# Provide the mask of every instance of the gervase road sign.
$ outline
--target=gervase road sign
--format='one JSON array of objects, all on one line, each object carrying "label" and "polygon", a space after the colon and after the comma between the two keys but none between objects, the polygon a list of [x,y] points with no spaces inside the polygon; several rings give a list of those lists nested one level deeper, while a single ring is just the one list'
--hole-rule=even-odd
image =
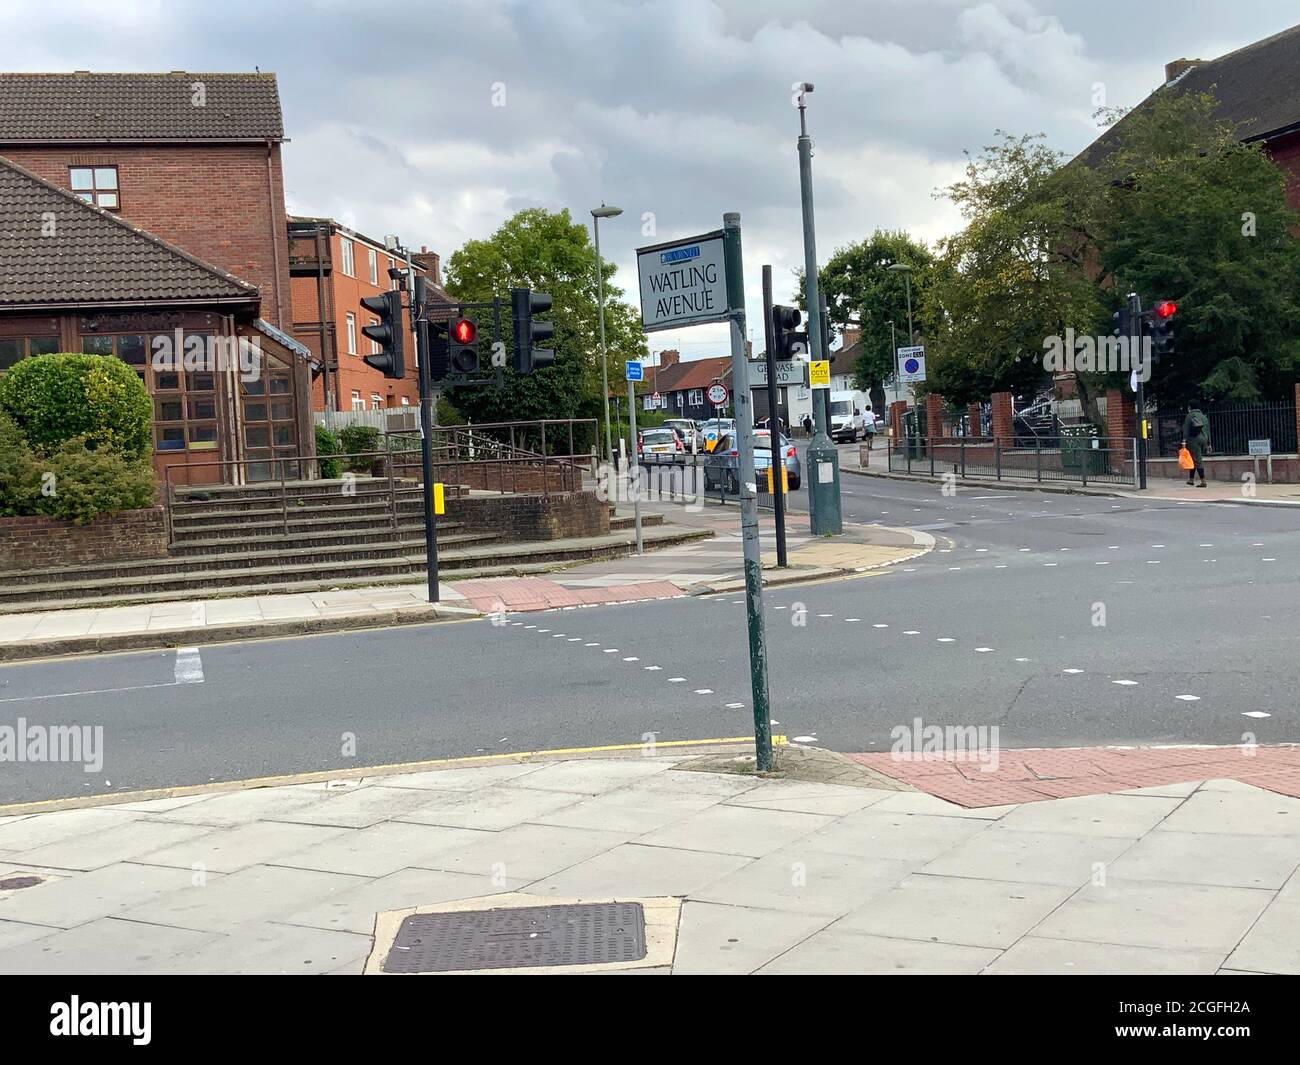
[{"label": "gervase road sign", "polygon": [[636,382],[644,381],[643,368],[643,364],[638,361],[629,361],[625,363],[626,380]]},{"label": "gervase road sign", "polygon": [[899,363],[899,371],[898,378],[900,382],[909,383],[917,383],[926,381],[925,354],[923,345],[922,346],[900,347],[897,352]]},{"label": "gervase road sign", "polygon": [[1271,455],[1271,438],[1267,439],[1256,439],[1248,440],[1248,455],[1253,456],[1267,456]]},{"label": "gervase road sign", "polygon": [[707,393],[707,397],[714,406],[723,406],[728,402],[729,396],[729,392],[726,387],[718,382],[709,386]]},{"label": "gervase road sign", "polygon": [[[802,386],[807,384],[808,363],[803,361],[783,361],[775,363],[777,387]],[[749,383],[753,387],[766,387],[768,383],[766,360],[752,360],[748,362]]]},{"label": "gervase road sign", "polygon": [[637,249],[643,330],[648,332],[727,320],[729,313],[726,285],[722,231],[718,231],[684,240]]}]

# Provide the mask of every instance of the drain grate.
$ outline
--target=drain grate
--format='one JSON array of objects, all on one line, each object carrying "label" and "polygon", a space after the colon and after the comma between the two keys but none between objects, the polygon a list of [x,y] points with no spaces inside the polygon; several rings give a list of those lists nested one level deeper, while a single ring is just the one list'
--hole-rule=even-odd
[{"label": "drain grate", "polygon": [[508,908],[457,912],[414,914],[404,918],[382,967],[386,973],[410,974],[488,969],[599,964],[638,961],[646,956],[644,911],[641,903],[619,902]]}]

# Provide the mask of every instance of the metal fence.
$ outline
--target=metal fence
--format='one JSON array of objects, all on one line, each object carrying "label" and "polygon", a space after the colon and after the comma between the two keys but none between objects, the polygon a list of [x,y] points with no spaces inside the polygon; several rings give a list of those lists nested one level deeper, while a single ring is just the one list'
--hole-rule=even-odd
[{"label": "metal fence", "polygon": [[[1213,454],[1223,456],[1243,456],[1249,453],[1248,440],[1269,439],[1274,454],[1293,454],[1297,452],[1296,406],[1292,401],[1276,401],[1203,409],[1209,421],[1210,439]],[[1175,457],[1180,449],[1187,408],[1174,411],[1157,413],[1155,454],[1162,457]]]},{"label": "metal fence", "polygon": [[1132,438],[1115,438],[1079,434],[1037,438],[1027,447],[1017,438],[947,436],[923,438],[900,437],[889,442],[888,467],[890,471],[926,474],[936,476],[952,473],[962,477],[1077,483],[1083,486],[1094,484],[1135,485],[1136,441]]}]

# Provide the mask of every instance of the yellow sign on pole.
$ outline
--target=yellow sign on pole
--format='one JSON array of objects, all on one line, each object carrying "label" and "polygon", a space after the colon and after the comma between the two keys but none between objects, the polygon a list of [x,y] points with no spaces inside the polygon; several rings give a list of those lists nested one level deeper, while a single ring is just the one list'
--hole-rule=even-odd
[{"label": "yellow sign on pole", "polygon": [[814,388],[821,387],[830,388],[830,364],[829,360],[810,361],[810,386]]},{"label": "yellow sign on pole", "polygon": [[[781,487],[780,489],[783,494],[788,494],[789,489],[788,482],[788,471],[782,462],[780,468],[780,479]],[[772,494],[774,490],[774,479],[772,466],[770,464],[766,470],[767,480],[767,490],[768,494]]]},{"label": "yellow sign on pole", "polygon": [[435,482],[433,485],[433,509],[435,515],[445,515],[445,508],[444,483]]}]

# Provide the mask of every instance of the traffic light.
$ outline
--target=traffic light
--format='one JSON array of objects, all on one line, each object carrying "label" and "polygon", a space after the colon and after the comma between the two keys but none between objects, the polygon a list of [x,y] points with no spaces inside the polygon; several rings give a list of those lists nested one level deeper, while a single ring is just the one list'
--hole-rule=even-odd
[{"label": "traffic light", "polygon": [[405,334],[401,302],[401,291],[389,290],[377,296],[362,298],[360,302],[364,308],[378,317],[378,323],[364,326],[361,331],[363,335],[377,342],[380,346],[380,352],[364,356],[364,362],[371,367],[381,371],[386,378],[402,380],[405,376],[405,363],[404,356]]},{"label": "traffic light", "polygon": [[554,334],[554,324],[548,321],[535,320],[533,315],[551,310],[553,300],[549,294],[531,291],[527,288],[511,288],[514,348],[513,357],[513,368],[517,374],[529,374],[539,368],[553,365],[555,358],[554,350],[547,349],[535,349],[533,345],[537,342],[549,340]]},{"label": "traffic light", "polygon": [[476,322],[470,318],[462,316],[451,320],[448,326],[450,367],[453,372],[467,375],[477,373],[479,369],[478,338],[478,330]]},{"label": "traffic light", "polygon": [[797,355],[808,351],[806,334],[796,331],[802,320],[801,312],[797,308],[777,305],[771,308],[774,345],[774,353],[777,360],[789,361]]},{"label": "traffic light", "polygon": [[446,379],[450,371],[450,348],[448,323],[429,320],[427,324],[428,339],[429,376],[431,381],[436,382]]},{"label": "traffic light", "polygon": [[1118,337],[1131,337],[1133,333],[1130,310],[1126,304],[1123,308],[1114,312],[1112,316],[1115,325],[1111,334]]},{"label": "traffic light", "polygon": [[1161,357],[1174,354],[1175,338],[1173,332],[1173,319],[1177,311],[1177,305],[1172,301],[1159,301],[1155,305],[1150,313],[1150,329],[1152,340],[1152,349],[1154,360],[1158,361]]}]

